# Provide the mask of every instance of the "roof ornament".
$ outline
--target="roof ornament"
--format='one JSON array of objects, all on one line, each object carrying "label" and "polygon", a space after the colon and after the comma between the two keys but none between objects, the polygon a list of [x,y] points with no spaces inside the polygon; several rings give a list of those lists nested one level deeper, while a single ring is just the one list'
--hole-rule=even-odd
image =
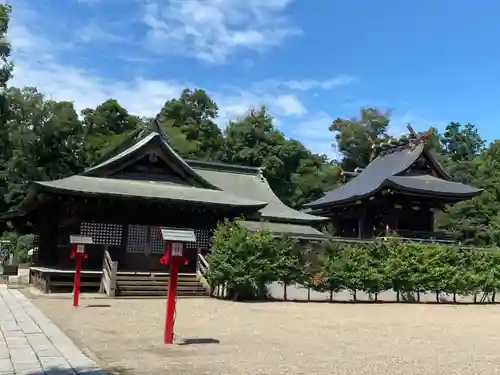
[{"label": "roof ornament", "polygon": [[150,132],[154,132],[159,134],[163,139],[167,140],[168,137],[163,132],[159,123],[159,114],[157,114],[150,122],[147,127],[147,130]]},{"label": "roof ornament", "polygon": [[264,172],[264,168],[263,167],[259,167],[258,170],[258,174],[261,181],[261,182],[265,182]]}]

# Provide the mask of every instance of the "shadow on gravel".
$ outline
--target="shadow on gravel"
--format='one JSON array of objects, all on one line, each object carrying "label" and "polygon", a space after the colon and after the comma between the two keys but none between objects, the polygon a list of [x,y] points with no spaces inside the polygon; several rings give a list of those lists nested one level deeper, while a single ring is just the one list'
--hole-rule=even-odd
[{"label": "shadow on gravel", "polygon": [[191,345],[210,344],[220,344],[220,340],[212,338],[185,338],[182,343],[177,344],[181,346],[186,345]]},{"label": "shadow on gravel", "polygon": [[111,369],[105,370],[89,369],[84,369],[60,368],[50,368],[43,371],[36,371],[22,374],[29,375],[73,375],[77,374],[86,375],[135,375],[132,370],[124,369]]}]

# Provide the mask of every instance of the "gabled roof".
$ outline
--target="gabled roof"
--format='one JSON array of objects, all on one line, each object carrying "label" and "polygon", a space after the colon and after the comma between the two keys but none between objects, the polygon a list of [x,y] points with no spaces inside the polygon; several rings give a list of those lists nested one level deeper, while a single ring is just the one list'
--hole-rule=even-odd
[{"label": "gabled roof", "polygon": [[94,167],[88,169],[82,173],[83,176],[104,177],[143,157],[147,153],[154,152],[170,160],[172,164],[178,166],[178,173],[182,173],[193,182],[194,186],[209,189],[221,190],[232,195],[257,202],[267,202],[266,206],[255,215],[255,219],[274,221],[302,223],[319,222],[327,219],[320,217],[306,214],[286,206],[274,193],[259,168],[247,167],[221,163],[206,162],[191,160],[185,161],[179,156],[158,132],[150,132],[150,134],[116,155]]},{"label": "gabled roof", "polygon": [[[30,211],[37,202],[37,194],[45,191],[63,194],[128,198],[138,198],[171,202],[181,202],[220,207],[240,207],[246,213],[253,212],[253,216],[247,219],[271,222],[302,224],[318,222],[328,219],[297,211],[283,204],[274,193],[259,168],[255,168],[225,164],[183,160],[157,132],[151,132],[147,135],[134,143],[126,142],[115,150],[112,157],[78,175],[52,181],[41,181],[33,182],[28,195],[17,213],[2,214],[3,218],[18,216]],[[151,181],[137,180],[119,173],[143,158],[152,155],[165,161],[175,174],[188,184],[165,181]],[[302,225],[296,225],[293,229],[299,235],[307,236],[315,232],[313,228]]]},{"label": "gabled roof", "polygon": [[134,197],[165,201],[204,204],[215,206],[254,207],[256,210],[268,205],[264,202],[249,199],[218,190],[200,188],[164,182],[152,181],[141,181],[109,178],[91,177],[75,175],[67,178],[51,181],[37,182],[33,183],[36,187],[55,192],[105,196]]},{"label": "gabled roof", "polygon": [[293,209],[287,206],[275,195],[268,182],[262,174],[261,169],[249,167],[218,163],[204,162],[192,160],[186,161],[193,169],[197,173],[212,184],[218,187],[223,191],[248,198],[254,200],[268,202],[267,206],[261,209],[255,219],[279,222],[293,223],[307,223],[320,222],[328,219],[322,217],[310,215]]},{"label": "gabled roof", "polygon": [[161,135],[155,132],[151,132],[145,137],[136,142],[136,143],[110,158],[97,165],[87,169],[81,173],[82,176],[95,177],[106,177],[120,170],[147,155],[153,154],[160,158],[164,159],[175,171],[181,177],[188,181],[194,186],[204,188],[215,189],[219,190],[219,188],[213,185],[195,172],[173,149],[164,139]]},{"label": "gabled roof", "polygon": [[[429,150],[423,141],[416,144],[407,144],[402,147],[397,147],[378,156],[358,175],[337,189],[328,192],[321,198],[305,205],[308,208],[317,208],[349,203],[372,195],[384,188],[394,188],[403,193],[429,195],[457,200],[469,198],[480,194],[482,190],[464,184],[451,181],[451,177],[446,173]],[[405,173],[421,156],[425,158],[437,175],[410,175]]]}]

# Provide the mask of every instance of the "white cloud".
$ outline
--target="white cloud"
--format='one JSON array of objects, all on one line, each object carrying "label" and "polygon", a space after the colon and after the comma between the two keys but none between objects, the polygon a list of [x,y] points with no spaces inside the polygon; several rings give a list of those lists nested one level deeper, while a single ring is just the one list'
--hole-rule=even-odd
[{"label": "white cloud", "polygon": [[329,130],[330,125],[334,119],[332,116],[325,112],[321,112],[309,118],[299,122],[292,127],[291,131],[291,136],[302,141],[305,146],[318,153],[327,155],[331,158],[336,158],[338,155],[333,146],[334,135]]},{"label": "white cloud", "polygon": [[[78,37],[81,42],[89,43],[98,40],[96,41],[107,43],[113,43],[122,42],[126,40],[124,37],[112,32],[107,30],[101,26],[98,22],[94,20],[89,22],[78,31]],[[99,1],[97,0],[90,0],[93,1]],[[84,1],[90,1],[86,0]]]},{"label": "white cloud", "polygon": [[395,110],[392,114],[389,129],[389,134],[395,136],[399,136],[403,134],[408,133],[407,125],[411,124],[415,131],[425,131],[432,127],[439,129],[443,129],[447,123],[444,121],[437,121],[428,119],[419,115],[413,111],[409,110],[405,111],[401,111]]},{"label": "white cloud", "polygon": [[[15,8],[10,33],[15,64],[15,74],[12,84],[16,86],[35,86],[51,99],[73,101],[77,110],[96,106],[109,98],[115,98],[132,113],[141,116],[154,116],[161,108],[165,101],[178,96],[184,87],[200,87],[194,82],[179,81],[174,79],[153,79],[131,73],[123,75],[122,79],[112,79],[98,71],[99,65],[93,66],[91,70],[83,67],[74,62],[68,63],[67,56],[72,54],[72,43],[62,43],[55,33],[43,29],[36,21],[36,16],[26,8]],[[331,154],[329,142],[330,136],[327,129],[331,121],[327,114],[321,113],[306,121],[302,117],[310,113],[300,98],[306,91],[316,89],[329,90],[348,83],[347,75],[334,77],[324,80],[292,80],[284,81],[268,80],[251,84],[246,88],[225,87],[222,85],[205,88],[218,104],[220,109],[218,123],[224,127],[229,120],[242,115],[251,107],[266,106],[288,135],[298,138],[315,151]],[[287,4],[287,0],[250,0],[252,10],[256,13],[263,12],[266,16],[271,11],[283,9]],[[289,125],[302,120],[301,127],[291,129]],[[228,0],[208,0],[220,6]],[[136,65],[141,67],[141,61],[137,61]],[[229,53],[232,49],[227,49],[225,53]],[[257,18],[264,17],[258,13]],[[93,39],[88,35],[89,42]],[[144,55],[145,60],[150,55]],[[89,44],[89,51],[93,44]]]},{"label": "white cloud", "polygon": [[319,88],[325,90],[330,90],[341,86],[345,86],[354,82],[358,79],[352,76],[346,75],[340,75],[333,78],[321,81],[311,79],[303,80],[293,80],[285,81],[280,84],[294,90],[306,91]]},{"label": "white cloud", "polygon": [[143,23],[149,29],[148,36],[150,47],[159,52],[172,52],[188,55],[210,63],[217,63],[224,62],[232,54],[239,49],[260,50],[280,44],[285,38],[300,33],[299,29],[290,25],[283,13],[292,0],[168,0],[141,0],[143,5]]}]

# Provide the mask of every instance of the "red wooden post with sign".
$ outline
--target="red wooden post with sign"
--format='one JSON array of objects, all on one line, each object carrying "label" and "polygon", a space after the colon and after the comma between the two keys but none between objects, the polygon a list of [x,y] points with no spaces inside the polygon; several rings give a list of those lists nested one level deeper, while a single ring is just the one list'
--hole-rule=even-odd
[{"label": "red wooden post with sign", "polygon": [[70,241],[72,248],[71,258],[75,260],[75,273],[73,293],[73,306],[78,307],[79,303],[80,287],[80,283],[82,264],[83,259],[89,258],[85,251],[85,245],[93,243],[92,237],[86,236],[74,235],[70,235]]},{"label": "red wooden post with sign", "polygon": [[187,265],[187,260],[184,253],[185,251],[184,247],[185,243],[197,241],[193,230],[183,230],[160,228],[160,234],[164,242],[164,253],[160,260],[162,264],[169,264],[170,268],[169,273],[169,280],[166,304],[166,308],[164,334],[164,344],[173,344],[174,334],[174,328],[176,307],[177,287],[179,270],[179,266],[183,264]]}]

